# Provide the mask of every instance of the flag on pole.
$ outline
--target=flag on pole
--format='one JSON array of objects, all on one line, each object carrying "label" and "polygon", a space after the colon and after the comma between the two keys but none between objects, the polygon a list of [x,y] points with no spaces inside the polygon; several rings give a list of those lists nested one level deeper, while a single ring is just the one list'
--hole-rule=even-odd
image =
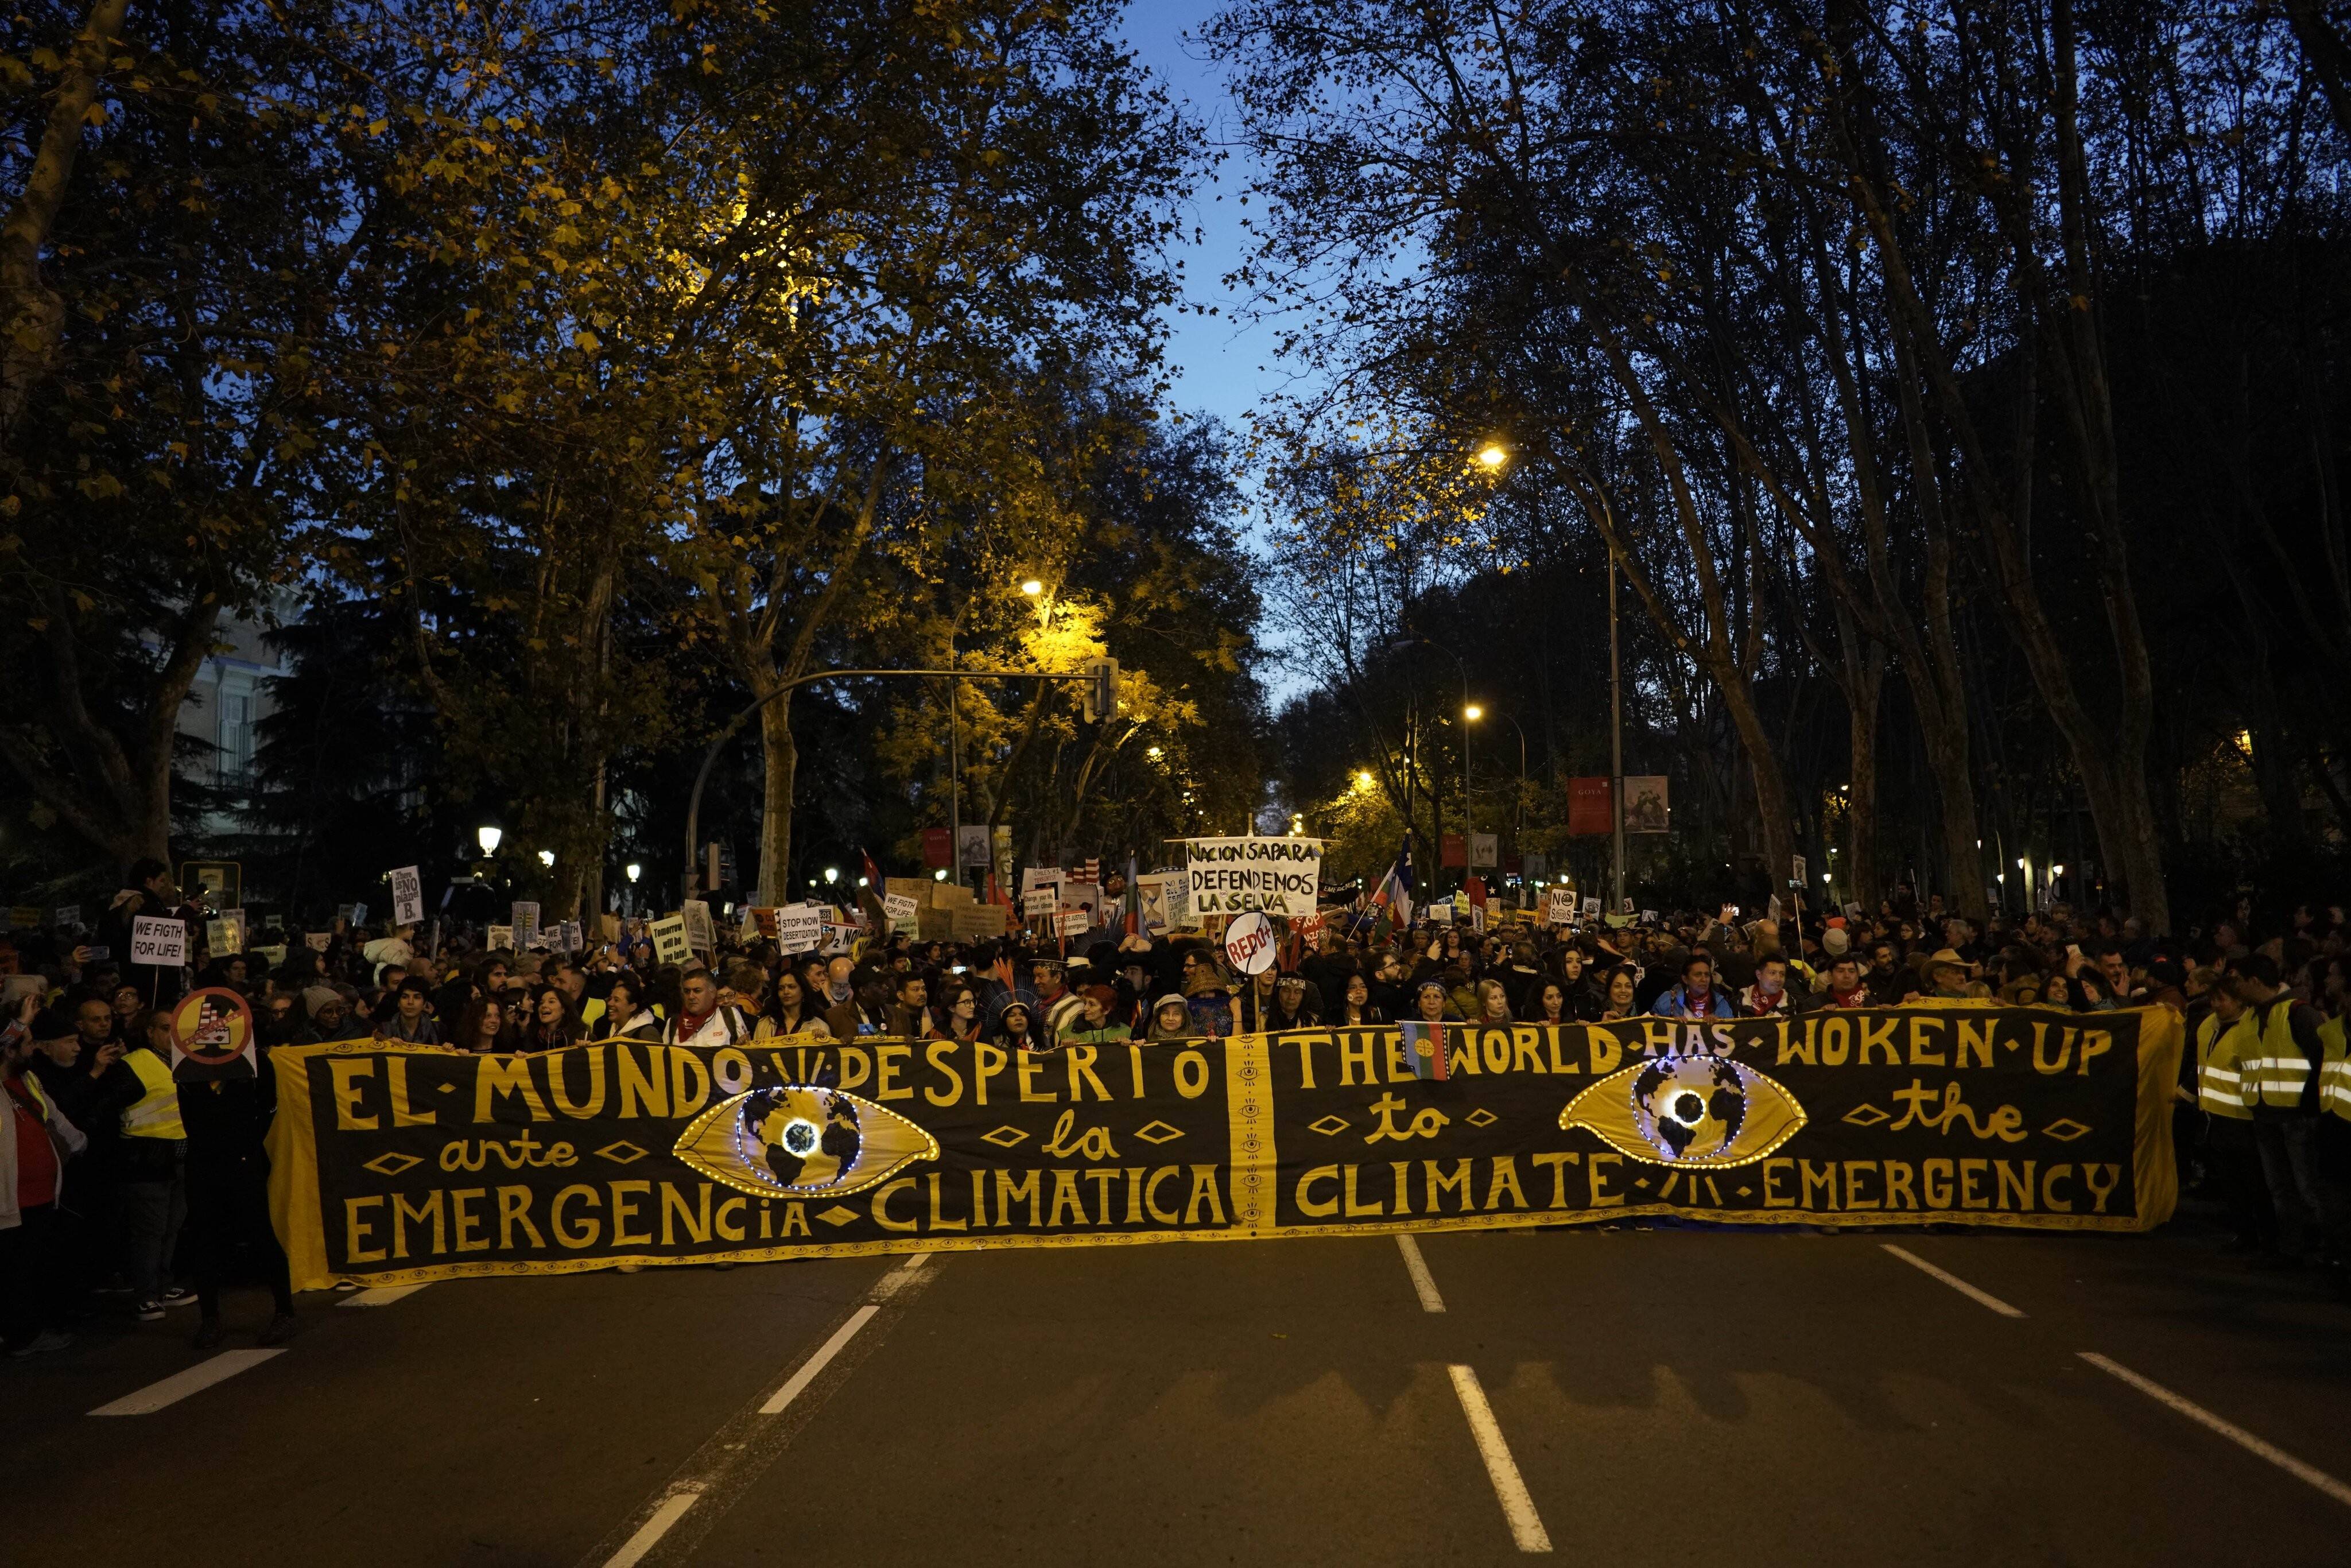
[{"label": "flag on pole", "polygon": [[1399,1025],[1402,1055],[1416,1077],[1424,1080],[1446,1081],[1449,1076],[1449,1056],[1444,1024],[1440,1022],[1407,1021]]},{"label": "flag on pole", "polygon": [[1388,908],[1395,925],[1407,925],[1412,918],[1414,877],[1410,851],[1410,840],[1407,834],[1395,859],[1372,894],[1371,904],[1372,909]]},{"label": "flag on pole", "polygon": [[878,866],[869,852],[861,846],[860,854],[868,888],[877,899],[882,896],[885,884],[884,879]]}]

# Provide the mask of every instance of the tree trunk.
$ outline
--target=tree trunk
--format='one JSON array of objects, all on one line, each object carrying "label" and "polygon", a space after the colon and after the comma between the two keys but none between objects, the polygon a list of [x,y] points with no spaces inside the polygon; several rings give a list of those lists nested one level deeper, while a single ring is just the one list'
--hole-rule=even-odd
[{"label": "tree trunk", "polygon": [[1841,625],[1848,674],[1844,686],[1848,703],[1850,769],[1845,800],[1846,862],[1841,877],[1830,883],[1831,902],[1857,901],[1866,909],[1874,907],[1879,896],[1876,840],[1878,779],[1877,744],[1886,668],[1883,646],[1873,642],[1856,652],[1857,630]]},{"label": "tree trunk", "polygon": [[788,695],[766,705],[760,714],[764,773],[758,888],[772,904],[790,902],[789,881],[797,751],[790,727],[791,695]]},{"label": "tree trunk", "polygon": [[66,57],[53,102],[22,192],[0,225],[0,461],[13,466],[16,433],[33,390],[46,375],[63,333],[65,303],[44,281],[39,264],[63,201],[103,69],[127,13],[128,0],[93,0],[82,28]]}]

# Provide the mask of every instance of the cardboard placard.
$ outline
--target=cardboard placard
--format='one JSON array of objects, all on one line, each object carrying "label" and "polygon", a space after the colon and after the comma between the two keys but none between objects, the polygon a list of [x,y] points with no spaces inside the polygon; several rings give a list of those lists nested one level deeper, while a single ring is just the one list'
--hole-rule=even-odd
[{"label": "cardboard placard", "polygon": [[517,901],[511,904],[511,916],[517,952],[538,945],[540,905],[535,902]]},{"label": "cardboard placard", "polygon": [[486,945],[489,951],[514,951],[515,928],[510,925],[494,925],[487,927],[486,933]]},{"label": "cardboard placard", "polygon": [[649,933],[654,945],[656,962],[666,965],[685,965],[692,962],[693,953],[684,917],[682,914],[664,916],[650,923]]},{"label": "cardboard placard", "polygon": [[957,908],[950,911],[950,928],[952,939],[961,941],[987,940],[1003,936],[1008,928],[1008,912],[998,904],[977,904],[967,908]]}]

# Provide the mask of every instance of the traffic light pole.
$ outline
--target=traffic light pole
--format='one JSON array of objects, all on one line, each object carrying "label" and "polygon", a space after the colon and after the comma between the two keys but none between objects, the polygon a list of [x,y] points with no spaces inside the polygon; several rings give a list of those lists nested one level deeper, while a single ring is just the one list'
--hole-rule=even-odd
[{"label": "traffic light pole", "polygon": [[[702,760],[689,798],[683,888],[688,897],[696,890],[700,803],[711,771],[722,750],[745,725],[768,705],[800,686],[829,679],[921,678],[1078,681],[1090,682],[1089,706],[1099,706],[1106,695],[1112,711],[1115,708],[1118,677],[1115,661],[1101,660],[1084,671],[1067,673],[1008,670],[903,669],[858,669],[818,671],[794,677],[736,714],[709,746]],[[769,889],[770,895],[779,897],[782,890]],[[959,861],[959,842],[953,851]],[[1108,664],[1107,674],[1100,666]]]}]

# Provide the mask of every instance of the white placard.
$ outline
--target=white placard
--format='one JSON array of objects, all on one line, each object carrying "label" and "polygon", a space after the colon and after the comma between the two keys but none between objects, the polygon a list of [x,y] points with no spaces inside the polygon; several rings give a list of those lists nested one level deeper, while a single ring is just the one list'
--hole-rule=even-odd
[{"label": "white placard", "polygon": [[1220,914],[1234,915],[1256,911],[1298,917],[1311,915],[1317,907],[1323,841],[1301,837],[1190,839],[1187,842],[1187,908],[1192,917]]},{"label": "white placard", "polygon": [[173,967],[184,966],[187,961],[187,936],[185,922],[174,917],[137,916],[133,920],[129,963],[155,967]]},{"label": "white placard", "polygon": [[1277,955],[1278,941],[1271,921],[1262,913],[1249,913],[1235,918],[1228,928],[1225,939],[1227,958],[1239,974],[1254,976],[1272,967]]},{"label": "white placard", "polygon": [[1640,912],[1640,919],[1644,925],[1654,925],[1657,923],[1658,917],[1657,912],[1653,909],[1645,909]]},{"label": "white placard", "polygon": [[307,948],[312,952],[326,953],[331,946],[333,938],[332,932],[309,932],[304,934],[304,942]]},{"label": "white placard", "polygon": [[55,913],[55,921],[59,930],[68,930],[79,927],[81,921],[81,913],[79,904],[58,906]]},{"label": "white placard", "polygon": [[419,925],[423,920],[423,904],[420,870],[416,865],[394,869],[389,873],[392,904],[392,920],[395,926]]},{"label": "white placard", "polygon": [[1057,885],[1050,885],[1023,894],[1022,911],[1025,917],[1040,917],[1053,915],[1060,907],[1060,897]]},{"label": "white placard", "polygon": [[1546,920],[1549,925],[1564,926],[1573,924],[1577,910],[1577,898],[1574,889],[1567,887],[1554,887],[1548,890],[1546,903]]},{"label": "white placard", "polygon": [[492,925],[486,929],[486,943],[490,951],[514,951],[515,930],[511,925]]},{"label": "white placard", "polygon": [[709,904],[704,900],[686,900],[682,903],[681,914],[684,923],[690,946],[697,952],[708,955],[716,953],[716,933]]},{"label": "white placard", "polygon": [[1587,895],[1583,902],[1583,917],[1588,920],[1595,918],[1601,914],[1602,899],[1597,895]]},{"label": "white placard", "polygon": [[1083,935],[1092,928],[1090,913],[1086,905],[1072,904],[1061,907],[1055,914],[1055,935],[1061,938]]},{"label": "white placard", "polygon": [[1471,869],[1495,869],[1499,867],[1499,834],[1472,832],[1468,836],[1468,862]]},{"label": "white placard", "polygon": [[1448,925],[1454,923],[1454,908],[1450,901],[1440,900],[1430,903],[1426,909],[1426,915],[1432,924]]},{"label": "white placard", "polygon": [[516,940],[516,950],[519,952],[538,945],[539,935],[540,905],[535,902],[516,901],[511,904],[511,916]]},{"label": "white placard", "polygon": [[823,938],[824,913],[822,905],[800,903],[780,906],[777,912],[777,939],[779,951],[787,955],[817,950]]},{"label": "white placard", "polygon": [[1807,873],[1807,861],[1805,855],[1799,854],[1792,856],[1792,886],[1803,887],[1808,881]]},{"label": "white placard", "polygon": [[206,946],[214,958],[240,955],[244,950],[243,920],[229,918],[230,915],[241,915],[242,911],[233,911],[209,920],[206,928]]}]

